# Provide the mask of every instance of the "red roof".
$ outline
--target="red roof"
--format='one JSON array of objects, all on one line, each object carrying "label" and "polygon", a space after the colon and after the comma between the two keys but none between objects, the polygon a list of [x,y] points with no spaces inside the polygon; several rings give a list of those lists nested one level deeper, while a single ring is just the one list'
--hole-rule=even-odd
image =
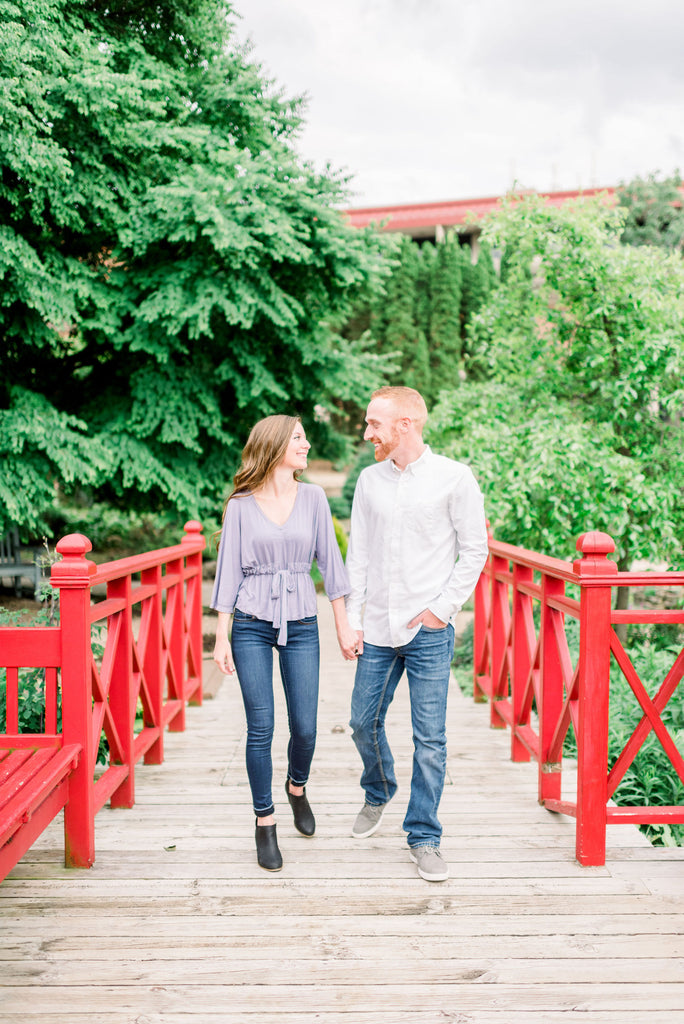
[{"label": "red roof", "polygon": [[[382,226],[385,231],[409,231],[439,226],[446,227],[465,224],[472,220],[476,220],[495,210],[501,203],[501,196],[483,198],[375,207],[351,208],[344,211],[352,226],[362,228],[374,223],[388,222]],[[615,188],[591,188],[583,190],[538,193],[553,205],[560,205],[570,199],[593,196],[603,193],[613,197]]]}]

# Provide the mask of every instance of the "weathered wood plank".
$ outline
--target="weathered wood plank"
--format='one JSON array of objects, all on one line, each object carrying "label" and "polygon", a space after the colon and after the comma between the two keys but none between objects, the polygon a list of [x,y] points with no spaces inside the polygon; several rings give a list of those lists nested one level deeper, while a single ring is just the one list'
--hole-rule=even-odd
[{"label": "weathered wood plank", "polygon": [[[294,854],[280,835],[280,846],[287,858],[288,877],[308,878],[315,884],[316,879],[347,879],[353,884],[362,883],[371,877],[384,881],[390,868],[395,879],[413,878],[415,872],[406,851],[383,851],[376,863],[368,863],[367,857],[354,856],[354,851],[345,851],[341,864],[341,851],[337,850],[322,855],[320,848],[310,851],[296,850]],[[231,851],[221,857],[221,863],[208,863],[206,858],[185,854],[174,859],[162,852],[146,857],[144,870],[137,866],[133,858],[122,858],[117,862],[114,854],[109,863],[102,855],[96,877],[98,882],[106,878],[108,882],[129,878],[134,872],[142,878],[173,879],[187,878],[190,873],[200,880],[234,879],[235,871],[245,857],[251,857],[251,850]],[[565,858],[552,861],[527,858],[518,861],[482,862],[474,864],[463,857],[455,858],[450,850],[444,854],[459,882],[467,880],[500,879],[504,886],[514,879],[544,880],[564,878],[587,879],[586,869]],[[21,880],[25,883],[24,890],[28,894],[27,884],[31,879],[37,884],[43,879],[48,882],[56,877],[49,864],[39,864],[34,867],[25,866],[12,874],[13,880]],[[640,865],[635,865],[633,871],[617,877],[632,881],[640,879]],[[611,878],[608,868],[592,869],[593,877]],[[260,877],[260,872],[242,867],[241,876]],[[64,869],[63,877],[68,877],[68,869]],[[677,878],[676,874],[663,876]]]},{"label": "weathered wood plank", "polygon": [[[297,937],[296,954],[298,960],[317,961],[323,956],[363,962],[381,950],[384,959],[396,962],[407,955],[406,935],[374,928],[372,934],[338,930],[302,935],[303,925],[275,932],[263,929],[257,920],[254,929],[235,934],[190,936],[185,930],[173,937],[165,930],[144,937],[131,933],[102,936],[107,941],[99,944],[92,942],[85,948],[83,935],[14,938],[3,946],[0,971],[17,971],[14,980],[24,976],[31,961],[44,961],[47,953],[51,963],[64,960],[91,961],[94,971],[101,962],[130,961],[143,956],[147,963],[152,960],[223,961],[228,957],[233,961],[263,961],[264,956],[277,963],[292,958],[292,938]],[[651,958],[684,958],[684,936],[677,934],[648,933],[598,935],[587,924],[586,933],[576,932],[548,935],[547,931],[517,934],[507,947],[505,942],[497,943],[497,957],[505,956],[518,967],[526,960],[538,958],[556,962],[569,959],[638,960],[648,963]],[[492,932],[475,933],[467,926],[454,935],[448,921],[439,933],[413,935],[409,952],[412,958],[421,962],[459,959],[484,960],[492,955]],[[21,969],[13,965],[21,960]]]},{"label": "weathered wood plank", "polygon": [[[195,866],[210,862],[231,864],[234,870],[252,852],[254,843],[251,837],[242,837],[171,836],[164,847],[154,845],[142,829],[135,829],[135,841],[129,840],[127,850],[120,849],[127,837],[125,829],[108,835],[109,842],[99,848],[95,870],[108,874],[115,870],[134,872],[144,859],[146,866],[158,865],[160,871],[171,861],[170,852],[188,866],[188,874]],[[472,837],[458,845],[452,836],[445,848],[451,866],[476,864],[508,867],[513,861],[517,864],[533,863],[539,866],[546,863],[548,870],[568,864],[581,870],[572,852],[567,849],[513,840],[492,849],[489,837]],[[356,863],[366,862],[368,851],[359,843],[347,838],[317,836],[315,844],[310,844],[311,859],[332,861],[340,859]],[[52,855],[50,850],[33,848],[13,871],[11,877],[15,879],[30,878],[51,877]],[[644,873],[644,865],[652,862],[652,853],[641,847],[611,850],[611,864],[606,871],[619,876],[618,861],[630,863],[639,877]],[[670,857],[670,848],[658,852],[657,872],[665,878],[670,871],[676,876],[684,870],[680,857]],[[383,860],[398,862],[406,857],[404,847],[392,844],[379,847]],[[299,860],[306,854],[307,847],[300,847]]]},{"label": "weathered wood plank", "polygon": [[[633,959],[596,957],[572,958],[464,958],[456,956],[432,959],[405,948],[399,957],[390,960],[384,956],[373,958],[378,978],[382,978],[385,985],[408,988],[419,986],[451,985],[478,981],[484,984],[515,986],[523,975],[526,985],[551,985],[561,979],[583,985],[624,985],[681,983],[684,991],[684,962],[679,958],[639,958]],[[200,958],[187,962],[176,958],[171,962],[153,954],[135,959],[118,959],[98,961],[102,975],[101,984],[116,986],[154,986],[162,975],[172,976],[174,986],[198,987],[207,985],[245,989],[265,985],[283,987],[294,984],[300,973],[299,958],[290,951],[281,959],[273,960],[265,968],[263,955],[235,961],[227,950],[222,958]],[[55,960],[35,959],[12,964],[12,985],[71,986],[82,983],[83,965],[79,960],[65,959]],[[328,956],[307,960],[307,978],[315,977],[317,986],[353,987],[359,980],[359,961],[333,951]],[[99,982],[93,977],[91,984],[95,988]]]},{"label": "weathered wood plank", "polygon": [[[431,913],[421,915],[418,928],[414,914],[384,915],[375,913],[353,916],[281,916],[268,914],[228,916],[196,913],[177,921],[164,915],[127,916],[116,911],[114,917],[39,915],[3,916],[3,952],[18,940],[55,943],[72,939],[83,949],[89,936],[94,942],[112,937],[112,920],[116,921],[116,934],[125,942],[167,943],[170,935],[176,941],[187,941],[190,947],[197,940],[209,936],[217,941],[239,941],[241,937],[309,939],[342,936],[367,938],[373,943],[388,937],[435,939],[441,937],[510,936],[512,948],[523,936],[578,936],[580,940],[627,937],[648,938],[642,943],[641,954],[648,957],[653,936],[679,935],[682,922],[681,914],[651,911],[640,914],[563,914],[468,913],[463,915]],[[104,942],[98,949],[108,950]]]},{"label": "weathered wood plank", "polygon": [[[287,985],[267,985],[267,969],[265,965],[262,983],[255,985],[176,985],[171,977],[160,978],[154,986],[119,986],[107,984],[57,985],[37,985],[30,988],[31,1012],[37,1017],[54,1010],[56,1004],[64,1008],[65,1019],[78,1012],[104,1013],[116,1006],[120,1013],[149,1014],[185,1013],[187,1020],[208,1013],[263,1013],[263,1006],[310,1007],[318,1014],[341,1010],[350,1015],[367,1011],[370,1006],[382,1006],[387,1021],[397,1010],[425,1012],[427,998],[437,1020],[449,1019],[449,1015],[468,1013],[472,1010],[512,1010],[532,1012],[565,1010],[582,1011],[584,1022],[588,1011],[601,1010],[619,1011],[633,1019],[649,1020],[652,1008],[681,1011],[684,1006],[684,983],[659,983],[632,985],[620,983],[586,985],[560,980],[553,984],[486,984],[465,981],[452,983],[392,985],[366,983],[358,969],[352,984],[341,986],[297,982]],[[9,985],[3,989],[3,1011],[12,1021],[16,1012],[27,1013],[27,988]]]},{"label": "weathered wood plank", "polygon": [[[568,1021],[581,1020],[585,1024],[625,1024],[625,1010],[593,1010],[590,1017],[583,1009],[551,1012],[545,1009],[528,1009],[524,1010],[468,1009],[467,1014],[456,1011],[449,1013],[431,1010],[393,1010],[390,1022],[386,1010],[335,1010],[326,1012],[324,1017],[318,1012],[284,1009],[274,1013],[263,1006],[234,1013],[222,1010],[214,1013],[209,1010],[198,1013],[166,1013],[147,1012],[143,1019],[133,1011],[122,1015],[121,1011],[69,1014],[69,1024],[188,1024],[190,1018],[194,1024],[308,1024],[324,1020],[326,1024],[568,1024]],[[35,1024],[39,1018],[41,1024],[65,1024],[63,1013],[43,1013],[39,1015],[20,1012],[13,1015],[12,1024]],[[681,1024],[682,1016],[681,1009],[648,1011],[648,1024]]]}]

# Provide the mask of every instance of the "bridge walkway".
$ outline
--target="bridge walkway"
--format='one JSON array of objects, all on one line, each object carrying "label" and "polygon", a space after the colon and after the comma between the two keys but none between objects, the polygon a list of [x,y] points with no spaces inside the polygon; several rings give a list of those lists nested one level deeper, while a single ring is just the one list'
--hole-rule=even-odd
[{"label": "bridge walkway", "polygon": [[[611,829],[606,867],[582,868],[574,860],[574,821],[545,811],[536,804],[536,768],[508,761],[508,735],[488,729],[486,710],[463,697],[454,685],[450,696],[448,777],[442,804],[443,848],[451,868],[450,881],[434,885],[419,879],[408,856],[401,825],[410,775],[411,742],[406,687],[401,685],[388,721],[401,785],[378,833],[364,842],[350,838],[350,828],[361,801],[358,758],[348,730],[348,709],[354,670],[338,654],[329,605],[321,602],[323,665],[318,748],[308,792],[319,822],[316,837],[308,841],[295,832],[284,796],[285,710],[279,696],[279,732],[274,747],[279,839],[286,865],[280,874],[266,874],[256,866],[250,803],[243,761],[244,717],[236,684],[227,680],[202,708],[189,708],[186,733],[167,735],[165,765],[140,770],[134,809],[101,811],[96,822],[96,863],[89,872],[60,868],[62,835],[59,822],[51,826],[0,887],[0,1021],[15,1024],[345,1024],[551,1024],[647,1021],[651,1024],[684,1022],[684,850],[653,849],[632,825]],[[217,681],[208,661],[208,689]]]}]

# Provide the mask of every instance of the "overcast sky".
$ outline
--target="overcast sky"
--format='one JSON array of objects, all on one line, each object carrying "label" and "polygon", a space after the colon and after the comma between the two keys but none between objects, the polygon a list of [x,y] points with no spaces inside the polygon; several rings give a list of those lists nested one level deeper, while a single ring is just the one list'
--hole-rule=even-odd
[{"label": "overcast sky", "polygon": [[253,56],[289,95],[307,94],[308,107],[299,150],[320,169],[328,162],[352,175],[350,206],[365,206],[499,195],[514,185],[542,190],[614,185],[640,174],[684,170],[684,0],[324,0],[234,0],[239,40],[252,40]]}]

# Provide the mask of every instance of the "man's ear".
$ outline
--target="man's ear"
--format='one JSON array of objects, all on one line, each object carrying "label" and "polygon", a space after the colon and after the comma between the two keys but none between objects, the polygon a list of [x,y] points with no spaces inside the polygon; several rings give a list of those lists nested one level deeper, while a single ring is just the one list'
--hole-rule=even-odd
[{"label": "man's ear", "polygon": [[410,430],[412,421],[410,417],[403,417],[399,419],[398,424],[399,428],[402,433],[406,433]]}]

